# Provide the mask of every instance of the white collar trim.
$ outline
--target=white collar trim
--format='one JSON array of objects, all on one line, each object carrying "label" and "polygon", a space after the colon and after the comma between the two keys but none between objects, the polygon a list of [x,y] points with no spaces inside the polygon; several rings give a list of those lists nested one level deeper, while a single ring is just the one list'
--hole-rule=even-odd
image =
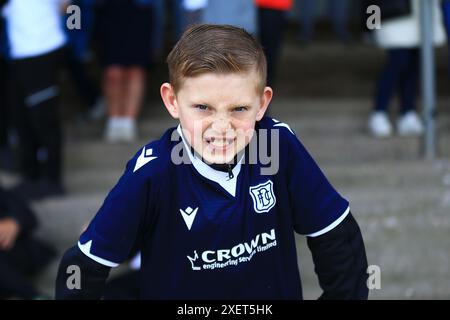
[{"label": "white collar trim", "polygon": [[202,176],[219,184],[223,188],[231,195],[235,197],[236,192],[236,188],[237,178],[239,174],[241,169],[241,165],[243,157],[242,157],[232,170],[234,177],[230,180],[227,172],[223,172],[212,168],[194,155],[192,153],[189,145],[185,140],[182,132],[181,125],[178,125],[177,130],[183,141],[186,150],[190,160],[194,167]]}]

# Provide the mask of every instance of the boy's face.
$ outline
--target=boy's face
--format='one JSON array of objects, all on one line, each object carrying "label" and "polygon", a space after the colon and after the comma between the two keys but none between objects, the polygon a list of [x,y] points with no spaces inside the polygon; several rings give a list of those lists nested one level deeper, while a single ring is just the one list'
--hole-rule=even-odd
[{"label": "boy's face", "polygon": [[161,87],[161,94],[166,107],[171,115],[180,121],[184,135],[188,142],[194,149],[199,154],[208,162],[218,164],[231,163],[237,153],[244,149],[251,139],[255,126],[255,122],[261,120],[272,97],[272,89],[266,86],[262,93],[257,90],[258,74],[254,72],[222,74],[208,73],[183,79],[181,88],[175,93],[170,83],[164,83]]}]

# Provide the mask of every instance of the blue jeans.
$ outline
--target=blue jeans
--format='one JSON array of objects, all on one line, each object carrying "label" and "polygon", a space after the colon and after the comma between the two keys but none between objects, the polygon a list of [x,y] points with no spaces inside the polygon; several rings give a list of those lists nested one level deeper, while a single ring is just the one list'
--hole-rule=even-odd
[{"label": "blue jeans", "polygon": [[[443,0],[442,3],[442,8],[444,23],[447,35],[447,39],[450,39],[450,0]],[[450,54],[449,56],[449,62],[448,67],[449,65],[448,73],[449,79],[450,77]]]},{"label": "blue jeans", "polygon": [[400,111],[402,114],[415,109],[417,96],[416,93],[418,77],[419,53],[419,48],[403,48],[401,49],[391,49],[387,50],[387,62],[378,81],[375,98],[375,111],[386,111],[392,97],[397,89],[400,96]]}]

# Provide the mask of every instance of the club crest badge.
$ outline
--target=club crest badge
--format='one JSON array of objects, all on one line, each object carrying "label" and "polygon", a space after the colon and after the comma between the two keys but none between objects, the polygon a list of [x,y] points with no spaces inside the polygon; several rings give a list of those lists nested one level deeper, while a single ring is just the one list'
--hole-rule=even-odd
[{"label": "club crest badge", "polygon": [[249,191],[253,201],[254,209],[257,213],[267,213],[270,209],[274,207],[276,203],[276,199],[273,188],[273,181],[269,180],[265,182],[249,188]]}]

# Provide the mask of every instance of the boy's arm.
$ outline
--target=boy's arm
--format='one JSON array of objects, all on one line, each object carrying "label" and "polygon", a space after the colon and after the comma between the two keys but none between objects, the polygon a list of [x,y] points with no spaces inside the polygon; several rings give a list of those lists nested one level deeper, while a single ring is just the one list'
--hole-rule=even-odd
[{"label": "boy's arm", "polygon": [[103,265],[95,261],[88,257],[80,250],[78,246],[75,246],[66,251],[59,266],[56,282],[55,291],[55,299],[60,300],[97,300],[102,297],[105,283],[111,268]]},{"label": "boy's arm", "polygon": [[292,211],[293,227],[297,233],[307,236],[307,242],[312,254],[320,285],[324,292],[320,299],[368,299],[368,289],[366,283],[368,277],[366,273],[367,263],[363,240],[358,226],[350,212],[349,202],[340,195],[330,183],[312,157],[292,131],[286,124],[278,123],[274,126],[279,127],[280,139],[280,153],[284,155],[285,161],[284,165]]},{"label": "boy's arm", "polygon": [[[155,166],[156,160],[144,168],[142,163],[146,164],[151,161],[142,161],[146,153],[146,148],[153,150],[153,146],[149,145],[141,150],[128,162],[124,173],[106,198],[101,207],[85,231],[79,237],[78,246],[74,246],[65,253],[59,267],[56,283],[56,299],[100,299],[103,294],[103,289],[111,267],[115,267],[126,260],[139,249],[146,231],[149,227],[152,212],[151,205],[154,201],[154,193],[151,187],[152,174],[159,169]],[[151,160],[158,158],[153,156]]]},{"label": "boy's arm", "polygon": [[362,236],[358,224],[350,212],[348,215],[340,224],[330,231],[317,237],[307,237],[307,244],[312,253],[315,269],[319,279],[319,283],[323,291],[319,299],[353,299],[364,300],[368,298],[368,288],[366,283],[368,276],[367,271],[367,260]]}]

